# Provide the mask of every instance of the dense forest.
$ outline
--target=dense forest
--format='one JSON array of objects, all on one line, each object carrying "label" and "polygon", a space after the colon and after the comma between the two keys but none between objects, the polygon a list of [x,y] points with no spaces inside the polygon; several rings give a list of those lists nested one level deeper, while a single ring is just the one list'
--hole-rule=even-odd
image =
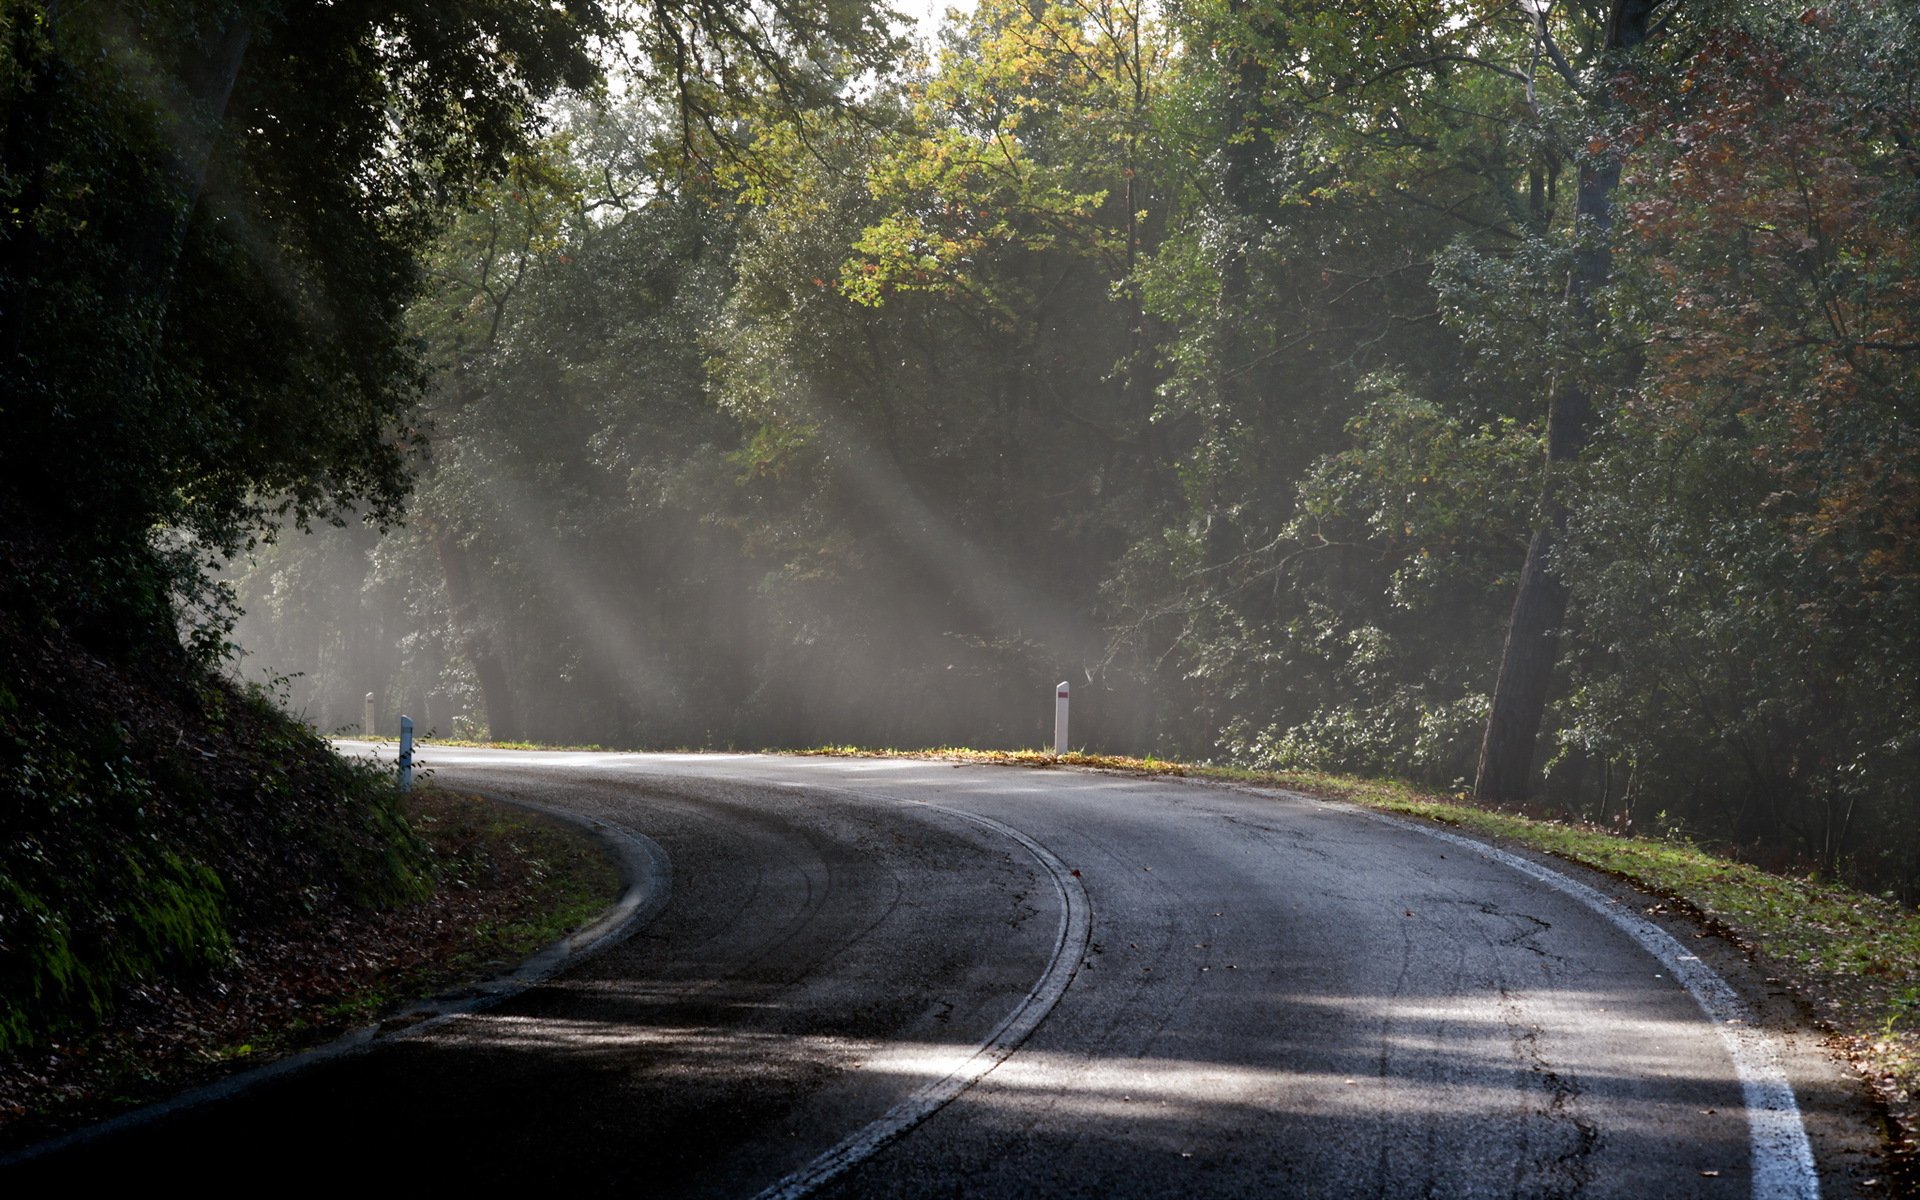
[{"label": "dense forest", "polygon": [[[437,734],[643,748],[1041,743],[1057,679],[1074,684],[1074,742],[1100,750],[1392,775],[1631,830],[1711,839],[1754,858],[1920,896],[1920,13],[1912,3],[1744,0],[977,0],[916,49],[903,21],[862,0],[664,1],[5,3],[0,245],[0,732],[7,805],[0,935],[53,988],[72,932],[48,933],[47,895],[141,884],[151,899],[128,955],[169,953],[222,900],[205,867],[244,776],[204,783],[227,733],[286,742],[236,680],[257,681],[323,733],[359,725],[363,696]],[[157,834],[154,799],[186,787],[224,798]],[[111,830],[112,854],[77,869],[60,848],[87,821]],[[124,669],[141,699],[91,709],[75,697]],[[404,888],[404,853],[349,837],[336,858],[380,859]],[[191,713],[192,738],[141,722],[157,703]]]},{"label": "dense forest", "polygon": [[348,0],[318,5],[271,0],[0,0],[0,1068],[18,1085],[23,1052],[129,1011],[167,1009],[177,984],[241,967],[258,947],[301,942],[417,900],[433,887],[433,861],[402,815],[392,773],[348,761],[232,673],[233,597],[215,573],[284,533],[356,520],[393,527],[434,444],[435,364],[413,326],[426,262],[456,214],[480,202],[515,160],[542,152],[549,105],[602,90],[616,57],[626,90],[695,129],[729,129],[753,108],[842,109],[846,79],[874,73],[895,57],[888,21],[862,4],[782,0],[750,21],[709,0],[657,0],[639,11],[585,0]]},{"label": "dense forest", "polygon": [[407,507],[262,547],[233,570],[246,672],[285,674],[291,703],[325,728],[357,723],[364,693],[441,733],[637,747],[1039,744],[1053,681],[1075,684],[1075,741],[1097,749],[1396,774],[1647,831],[1679,830],[1910,888],[1920,865],[1916,384],[1920,384],[1920,114],[1912,5],[1402,2],[1335,6],[1234,0],[985,0],[951,16],[928,53],[854,75],[837,104],[740,106],[698,122],[648,92],[583,92],[544,110],[547,129],[434,242],[407,319],[432,377],[406,425],[422,446]]}]

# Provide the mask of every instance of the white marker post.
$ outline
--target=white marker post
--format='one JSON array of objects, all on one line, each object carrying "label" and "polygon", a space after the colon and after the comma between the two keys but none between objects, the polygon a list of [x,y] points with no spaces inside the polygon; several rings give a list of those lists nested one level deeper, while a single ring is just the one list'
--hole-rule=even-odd
[{"label": "white marker post", "polygon": [[377,731],[375,720],[375,695],[372,691],[365,695],[363,710],[363,736],[370,739],[376,736]]},{"label": "white marker post", "polygon": [[410,717],[403,715],[400,719],[399,764],[399,788],[403,793],[411,790],[413,770],[413,747],[414,723]]},{"label": "white marker post", "polygon": [[1067,753],[1068,743],[1068,711],[1070,687],[1068,681],[1061,681],[1056,688],[1054,754],[1058,756]]}]

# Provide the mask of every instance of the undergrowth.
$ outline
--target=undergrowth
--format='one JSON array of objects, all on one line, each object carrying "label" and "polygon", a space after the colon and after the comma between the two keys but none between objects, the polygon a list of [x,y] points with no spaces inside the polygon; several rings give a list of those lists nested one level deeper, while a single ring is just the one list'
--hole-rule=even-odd
[{"label": "undergrowth", "polygon": [[338,908],[379,910],[420,896],[424,851],[401,815],[391,774],[344,760],[308,728],[278,710],[272,696],[221,677],[211,661],[185,651],[171,628],[101,620],[93,630],[53,599],[84,595],[83,583],[23,542],[0,539],[0,1053],[31,1046],[106,1022],[134,986],[206,975],[230,964],[239,934]]},{"label": "undergrowth", "polygon": [[421,873],[433,886],[418,898],[373,912],[340,907],[275,926],[237,930],[228,962],[199,976],[173,975],[133,987],[104,1022],[55,1034],[30,1049],[0,1053],[0,1153],[268,1060],[290,1054],[395,1013],[417,1000],[503,971],[602,913],[620,892],[620,874],[598,843],[574,826],[475,797],[424,787],[403,798],[403,811],[424,845]]}]

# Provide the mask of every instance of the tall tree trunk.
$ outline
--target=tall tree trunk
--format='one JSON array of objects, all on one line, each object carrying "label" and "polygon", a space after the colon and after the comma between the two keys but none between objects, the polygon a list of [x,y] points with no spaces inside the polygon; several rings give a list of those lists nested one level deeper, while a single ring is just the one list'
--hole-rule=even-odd
[{"label": "tall tree trunk", "polygon": [[[1575,372],[1554,387],[1549,415],[1547,449],[1538,525],[1529,547],[1511,615],[1476,774],[1475,796],[1486,801],[1525,800],[1534,781],[1533,763],[1558,650],[1557,633],[1568,608],[1569,589],[1553,572],[1551,556],[1569,515],[1563,488],[1564,465],[1578,458],[1591,430],[1592,400],[1585,372]],[[1575,235],[1578,241],[1568,293],[1574,311],[1588,330],[1593,328],[1593,297],[1611,281],[1612,200],[1620,177],[1620,161],[1611,151],[1582,162],[1579,173]],[[1605,34],[1608,55],[1635,47],[1647,38],[1651,15],[1659,0],[1615,0]]]},{"label": "tall tree trunk", "polygon": [[453,628],[460,652],[470,663],[480,688],[490,739],[497,741],[520,741],[522,731],[515,701],[503,663],[481,621],[472,586],[466,550],[452,532],[442,527],[434,528],[433,539],[447,591]]}]

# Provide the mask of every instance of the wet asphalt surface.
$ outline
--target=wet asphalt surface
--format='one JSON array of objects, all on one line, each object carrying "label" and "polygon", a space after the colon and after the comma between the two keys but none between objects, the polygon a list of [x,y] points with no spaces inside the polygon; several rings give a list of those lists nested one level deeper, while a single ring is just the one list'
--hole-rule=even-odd
[{"label": "wet asphalt surface", "polygon": [[[500,1006],[31,1163],[3,1181],[14,1196],[95,1179],[303,1193],[416,1188],[752,1198],[953,1070],[1022,1007],[1043,1019],[1012,1053],[936,1112],[816,1190],[828,1197],[1221,1196],[1748,1196],[1754,1190],[1743,1096],[1722,1041],[1656,960],[1589,909],[1507,867],[1410,829],[1316,802],[1166,781],[907,761],[430,750],[423,757],[441,784],[575,810],[653,839],[672,861],[671,896],[658,916],[617,947]],[[1849,1195],[1874,1169],[1868,1114],[1792,1011],[1729,949],[1696,939],[1702,953],[1776,1025],[1828,1195]],[[1069,893],[1092,911],[1084,946],[1062,922]],[[1063,993],[1029,996],[1050,969]],[[1052,866],[993,822],[1050,851]]]}]

